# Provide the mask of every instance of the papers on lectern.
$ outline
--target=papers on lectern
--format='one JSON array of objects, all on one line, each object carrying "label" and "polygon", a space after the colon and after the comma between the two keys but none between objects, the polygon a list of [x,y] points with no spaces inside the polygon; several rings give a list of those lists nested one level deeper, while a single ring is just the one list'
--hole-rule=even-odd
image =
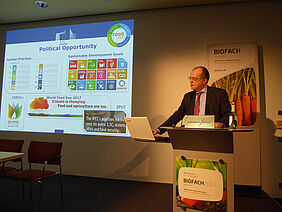
[{"label": "papers on lectern", "polygon": [[183,123],[186,129],[187,128],[214,128],[214,122],[215,116],[213,115],[186,115],[183,119]]}]

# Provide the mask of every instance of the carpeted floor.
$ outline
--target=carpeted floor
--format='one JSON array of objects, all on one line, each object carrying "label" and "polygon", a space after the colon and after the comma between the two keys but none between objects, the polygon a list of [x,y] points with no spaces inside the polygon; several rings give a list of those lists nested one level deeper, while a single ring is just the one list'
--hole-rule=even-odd
[{"label": "carpeted floor", "polygon": [[[84,177],[64,175],[64,201],[61,205],[59,181],[56,177],[48,180],[45,187],[44,194],[44,198],[40,208],[40,211],[45,212],[103,212],[172,212],[172,196],[173,188],[172,184],[153,183],[129,181]],[[39,211],[39,193],[40,186],[36,184],[33,185],[33,199],[29,200],[29,185],[25,183],[25,199],[23,199],[22,192],[22,186],[21,182],[4,179],[0,179],[0,212],[27,212]],[[256,187],[235,186],[235,212],[281,212],[282,210],[278,203],[270,198],[262,191]]]}]

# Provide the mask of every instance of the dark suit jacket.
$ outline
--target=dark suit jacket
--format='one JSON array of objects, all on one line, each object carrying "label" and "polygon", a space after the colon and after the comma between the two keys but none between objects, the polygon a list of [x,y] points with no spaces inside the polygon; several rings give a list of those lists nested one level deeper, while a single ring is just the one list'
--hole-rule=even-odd
[{"label": "dark suit jacket", "polygon": [[[231,109],[227,93],[225,90],[218,88],[208,86],[207,89],[206,103],[205,110],[205,115],[215,115],[215,122],[219,122],[223,123],[224,126],[228,126],[229,113],[231,112]],[[195,102],[196,92],[192,91],[185,94],[181,104],[177,111],[174,112],[172,116],[171,116],[161,125],[157,128],[160,130],[160,134],[164,133],[166,130],[161,128],[161,127],[168,126],[173,126],[177,124],[185,115],[193,115]]]}]

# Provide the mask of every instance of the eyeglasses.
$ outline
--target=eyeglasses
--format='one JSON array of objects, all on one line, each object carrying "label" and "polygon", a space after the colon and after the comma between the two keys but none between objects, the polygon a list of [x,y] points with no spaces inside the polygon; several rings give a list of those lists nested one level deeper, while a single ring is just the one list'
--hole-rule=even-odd
[{"label": "eyeglasses", "polygon": [[199,81],[200,79],[204,79],[203,78],[189,77],[188,76],[188,80],[193,81]]}]

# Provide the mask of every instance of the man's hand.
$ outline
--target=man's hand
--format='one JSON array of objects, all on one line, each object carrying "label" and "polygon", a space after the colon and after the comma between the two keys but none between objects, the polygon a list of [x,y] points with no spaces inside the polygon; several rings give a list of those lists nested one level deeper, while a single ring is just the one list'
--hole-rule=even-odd
[{"label": "man's hand", "polygon": [[223,128],[223,124],[219,122],[215,122],[214,124],[215,128]]},{"label": "man's hand", "polygon": [[159,134],[160,133],[158,129],[152,129],[153,136],[154,135]]}]

